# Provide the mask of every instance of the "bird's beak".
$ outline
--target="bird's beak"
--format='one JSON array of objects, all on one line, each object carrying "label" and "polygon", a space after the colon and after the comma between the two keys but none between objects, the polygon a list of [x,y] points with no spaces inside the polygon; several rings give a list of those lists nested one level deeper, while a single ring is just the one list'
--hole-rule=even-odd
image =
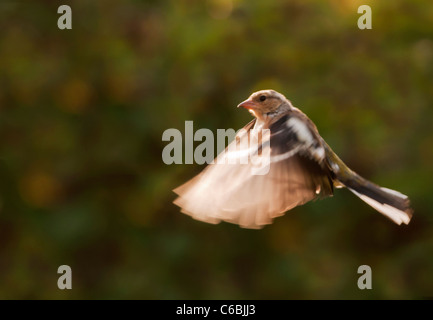
[{"label": "bird's beak", "polygon": [[238,108],[241,107],[242,107],[249,110],[252,109],[256,109],[257,107],[256,103],[250,99],[248,99],[244,101],[237,106]]}]

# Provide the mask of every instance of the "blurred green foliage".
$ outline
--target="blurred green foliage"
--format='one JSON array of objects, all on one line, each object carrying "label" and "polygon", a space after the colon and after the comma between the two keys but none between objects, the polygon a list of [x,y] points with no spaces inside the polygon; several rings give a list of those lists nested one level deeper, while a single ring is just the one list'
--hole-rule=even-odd
[{"label": "blurred green foliage", "polygon": [[[404,1],[367,0],[321,1],[216,0],[142,1],[71,1],[73,30],[58,30],[58,1],[41,1],[1,1],[0,14],[0,298],[7,299],[322,299],[388,299],[433,297],[433,190],[433,7],[430,0]],[[410,226],[396,226],[345,190],[337,190],[334,197],[298,207],[260,231],[245,230],[231,224],[207,225],[182,215],[172,201],[175,197],[171,190],[204,168],[197,165],[165,165],[161,159],[163,131],[170,128],[184,129],[184,120],[194,120],[195,129],[241,128],[252,116],[234,107],[255,90],[272,88],[285,94],[315,122],[323,137],[350,167],[372,181],[408,194],[416,212]],[[65,263],[73,268],[73,290],[57,289],[57,267]],[[365,263],[373,269],[373,291],[357,289],[357,268]],[[369,3],[373,13],[373,30],[358,30],[358,6]]]}]

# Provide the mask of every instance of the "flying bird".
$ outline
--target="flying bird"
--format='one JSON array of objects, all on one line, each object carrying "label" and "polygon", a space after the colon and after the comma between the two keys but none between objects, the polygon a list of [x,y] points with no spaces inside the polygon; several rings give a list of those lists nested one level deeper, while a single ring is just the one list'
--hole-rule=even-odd
[{"label": "flying bird", "polygon": [[[366,203],[397,224],[409,224],[413,213],[408,197],[400,192],[379,186],[365,179],[353,171],[337,156],[320,135],[316,126],[302,111],[292,105],[286,97],[273,90],[262,90],[252,94],[249,98],[237,106],[248,110],[255,117],[236,136],[233,142],[210,164],[199,174],[181,186],[173,190],[178,196],[174,203],[180,207],[182,212],[198,220],[214,224],[223,221],[237,224],[245,228],[259,229],[287,211],[314,199],[332,196],[335,188],[347,188]],[[271,133],[262,135],[256,134],[258,130]],[[268,161],[266,167],[262,164],[265,157]],[[250,160],[244,162],[246,156]]]}]

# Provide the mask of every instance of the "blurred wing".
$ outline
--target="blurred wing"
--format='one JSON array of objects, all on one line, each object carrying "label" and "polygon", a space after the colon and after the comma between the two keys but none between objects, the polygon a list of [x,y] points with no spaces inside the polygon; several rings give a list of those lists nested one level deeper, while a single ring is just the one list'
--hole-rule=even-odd
[{"label": "blurred wing", "polygon": [[332,194],[332,185],[328,176],[328,171],[322,167],[324,151],[321,158],[320,139],[316,139],[315,133],[306,125],[302,126],[302,118],[298,118],[296,114],[287,114],[270,127],[270,134],[259,135],[253,128],[255,120],[251,122],[239,133],[234,141],[215,159],[215,163],[208,166],[198,175],[173,191],[180,196],[173,202],[180,207],[182,212],[191,216],[195,219],[211,223],[216,223],[223,221],[234,223],[246,228],[258,228],[271,223],[273,218],[283,215],[285,211],[309,201],[320,195],[324,196]]}]

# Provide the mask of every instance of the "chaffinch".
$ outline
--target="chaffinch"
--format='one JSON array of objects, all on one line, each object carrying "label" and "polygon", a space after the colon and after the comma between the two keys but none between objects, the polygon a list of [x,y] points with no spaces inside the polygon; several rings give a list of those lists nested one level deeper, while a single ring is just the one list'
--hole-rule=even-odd
[{"label": "chaffinch", "polygon": [[[174,190],[179,195],[174,203],[180,207],[182,212],[204,222],[217,223],[224,221],[238,224],[245,228],[259,228],[271,223],[273,218],[283,215],[287,211],[314,199],[333,195],[334,188],[346,187],[366,203],[399,225],[409,223],[413,213],[408,197],[400,192],[379,186],[363,178],[352,170],[337,156],[320,135],[314,123],[302,112],[281,94],[273,90],[263,90],[254,93],[237,106],[247,109],[255,118],[238,133],[235,140],[210,164],[197,176]],[[239,158],[241,154],[245,155],[245,150],[250,158],[268,155],[269,165],[265,174],[258,174],[253,161],[246,163],[239,160],[235,163],[224,161],[230,158]],[[270,129],[269,138],[262,138],[261,142],[251,149],[252,131]],[[241,146],[248,146],[241,150],[233,147],[236,143]]]}]

